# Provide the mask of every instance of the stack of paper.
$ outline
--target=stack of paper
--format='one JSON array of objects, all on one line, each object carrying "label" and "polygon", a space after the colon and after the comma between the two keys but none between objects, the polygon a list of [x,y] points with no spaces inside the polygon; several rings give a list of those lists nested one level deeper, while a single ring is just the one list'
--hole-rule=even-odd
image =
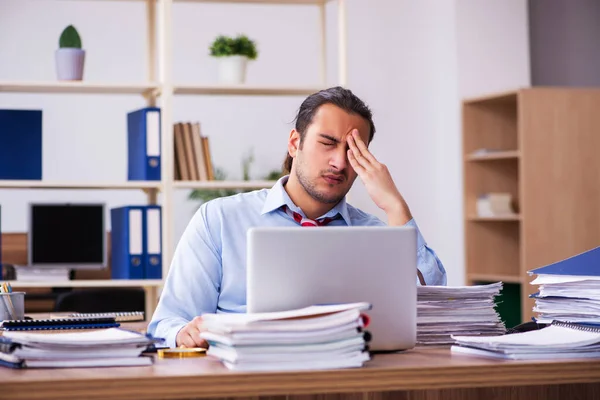
[{"label": "stack of paper", "polygon": [[536,274],[538,276],[530,283],[538,288],[538,292],[532,295],[535,300],[534,312],[537,313],[537,323],[550,323],[554,320],[573,322],[600,323],[600,248],[596,248],[589,251],[550,265],[530,271],[530,275]]},{"label": "stack of paper", "polygon": [[203,327],[207,330],[200,335],[210,344],[206,355],[217,358],[228,368],[233,370],[258,371],[306,370],[360,367],[369,359],[368,344],[370,337],[365,330],[368,324],[368,319],[363,312],[371,308],[368,303],[353,303],[348,304],[313,306],[301,309],[279,312],[239,314],[203,314]]},{"label": "stack of paper", "polygon": [[556,322],[549,326],[538,330],[493,337],[479,337],[453,336],[457,343],[452,348],[453,353],[496,358],[532,360],[570,358],[600,358],[600,330],[580,325]]},{"label": "stack of paper", "polygon": [[141,356],[142,352],[157,341],[139,333],[115,328],[110,328],[83,332],[45,333],[17,332],[7,331],[0,336],[0,365],[15,368],[48,368],[71,367],[88,367],[152,365],[152,357]]},{"label": "stack of paper", "polygon": [[472,335],[497,335],[505,333],[506,329],[495,309],[495,304],[494,300],[502,288],[502,282],[485,285],[465,286],[418,286],[417,323],[417,344],[441,345],[454,343],[451,334]]}]

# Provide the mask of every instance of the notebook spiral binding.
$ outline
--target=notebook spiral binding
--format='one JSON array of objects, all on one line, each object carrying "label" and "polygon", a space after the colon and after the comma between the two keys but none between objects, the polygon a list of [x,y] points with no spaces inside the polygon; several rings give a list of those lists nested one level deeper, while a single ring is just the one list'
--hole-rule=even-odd
[{"label": "notebook spiral binding", "polygon": [[561,321],[556,321],[556,320],[551,323],[551,325],[573,329],[583,331],[595,333],[600,333],[600,325],[597,326],[587,325],[583,323],[573,323]]}]

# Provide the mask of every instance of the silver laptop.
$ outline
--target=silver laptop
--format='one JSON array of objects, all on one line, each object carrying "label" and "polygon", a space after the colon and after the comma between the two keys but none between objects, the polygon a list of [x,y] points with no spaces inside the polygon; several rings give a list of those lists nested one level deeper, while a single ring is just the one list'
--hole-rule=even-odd
[{"label": "silver laptop", "polygon": [[417,286],[416,231],[411,227],[333,227],[311,228],[289,227],[265,227],[251,228],[247,234],[247,312],[268,312],[299,308],[316,304],[365,301],[371,303],[370,324],[367,329],[372,335],[370,349],[374,351],[392,351],[410,349],[416,345],[416,332]]}]

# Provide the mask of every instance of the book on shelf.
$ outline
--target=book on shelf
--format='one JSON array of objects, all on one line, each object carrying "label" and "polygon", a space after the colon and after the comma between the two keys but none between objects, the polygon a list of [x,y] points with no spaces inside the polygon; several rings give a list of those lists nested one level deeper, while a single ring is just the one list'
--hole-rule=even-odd
[{"label": "book on shelf", "polygon": [[509,193],[486,193],[479,196],[476,203],[477,216],[486,218],[495,217],[504,217],[515,216],[517,215],[512,205],[512,195]]},{"label": "book on shelf", "polygon": [[202,135],[199,122],[179,122],[174,124],[174,168],[175,180],[192,181],[201,181],[214,180],[214,174],[208,137]]},{"label": "book on shelf", "polygon": [[41,110],[0,109],[0,180],[42,180],[42,151],[43,145],[42,124],[43,114]]},{"label": "book on shelf", "polygon": [[145,180],[154,181],[161,181],[161,109],[156,107],[146,107],[132,111],[127,114],[127,134],[128,156],[128,180],[133,181]]},{"label": "book on shelf", "polygon": [[370,333],[366,329],[370,322],[364,311],[370,309],[370,303],[350,303],[346,304],[312,306],[300,309],[276,312],[237,314],[203,314],[203,324],[205,331],[200,334],[209,344],[207,355],[221,361],[228,369],[243,371],[271,371],[346,368],[360,367],[370,359],[368,344],[371,339]]},{"label": "book on shelf", "polygon": [[110,209],[111,227],[111,279],[162,279],[162,252],[161,241],[162,233],[161,214],[162,210],[160,205],[129,205]]}]

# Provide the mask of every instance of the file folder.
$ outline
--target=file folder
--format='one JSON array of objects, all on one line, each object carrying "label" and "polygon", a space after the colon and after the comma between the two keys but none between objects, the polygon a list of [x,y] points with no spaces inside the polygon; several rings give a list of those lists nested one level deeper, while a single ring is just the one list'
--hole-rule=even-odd
[{"label": "file folder", "polygon": [[138,180],[161,181],[161,117],[160,108],[154,107],[147,107],[127,113],[128,151],[128,180]]},{"label": "file folder", "polygon": [[114,279],[144,279],[145,275],[143,260],[144,256],[144,233],[143,224],[144,206],[125,206],[111,209],[111,277]]},{"label": "file folder", "polygon": [[549,265],[528,271],[529,275],[537,274],[560,275],[585,276],[600,276],[600,247],[595,248]]},{"label": "file folder", "polygon": [[150,205],[145,207],[145,230],[145,242],[144,257],[145,277],[148,279],[162,279],[162,241],[161,206],[156,205]]},{"label": "file folder", "polygon": [[0,109],[0,179],[13,180],[42,180],[42,110],[22,110]]}]

